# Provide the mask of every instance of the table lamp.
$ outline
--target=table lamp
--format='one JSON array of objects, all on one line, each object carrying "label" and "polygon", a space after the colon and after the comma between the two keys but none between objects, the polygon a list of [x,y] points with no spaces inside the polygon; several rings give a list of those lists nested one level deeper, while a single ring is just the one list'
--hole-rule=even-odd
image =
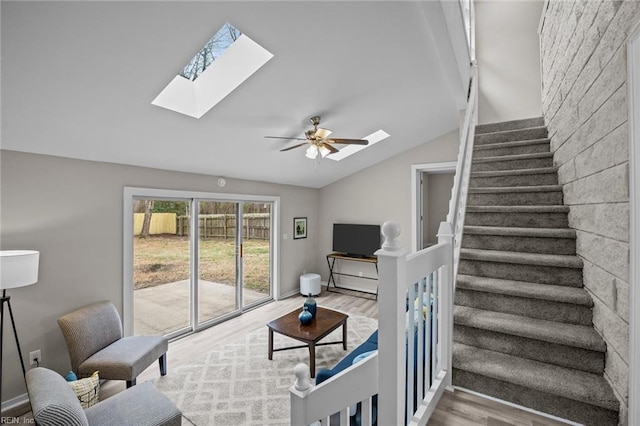
[{"label": "table lamp", "polygon": [[21,364],[23,375],[26,373],[11,305],[10,301],[10,297],[5,294],[7,289],[17,288],[35,284],[38,279],[39,251],[17,250],[2,250],[0,253],[0,288],[2,292],[0,315],[0,405],[2,401],[1,393],[2,383],[1,377],[2,373],[3,335],[4,321],[4,314],[5,302],[8,307],[9,312],[14,335]]}]

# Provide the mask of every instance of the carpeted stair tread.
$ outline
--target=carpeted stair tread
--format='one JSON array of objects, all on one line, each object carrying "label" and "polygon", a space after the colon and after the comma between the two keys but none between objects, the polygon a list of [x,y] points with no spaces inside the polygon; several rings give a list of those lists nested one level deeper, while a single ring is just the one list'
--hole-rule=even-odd
[{"label": "carpeted stair tread", "polygon": [[477,125],[475,129],[475,133],[478,134],[491,133],[499,131],[514,130],[527,128],[544,126],[544,117],[534,117],[532,118],[514,120],[503,122],[499,122],[489,123]]},{"label": "carpeted stair tread", "polygon": [[483,226],[464,226],[464,234],[487,235],[517,237],[557,238],[576,239],[576,231],[568,228],[533,228],[511,227]]},{"label": "carpeted stair tread", "polygon": [[576,370],[552,365],[465,345],[454,342],[453,355],[454,368],[467,371],[549,394],[567,398],[614,411],[619,410],[619,403],[610,387],[603,377],[597,375]]},{"label": "carpeted stair tread", "polygon": [[506,170],[484,171],[475,171],[470,173],[471,178],[477,177],[478,178],[495,177],[510,176],[531,175],[546,174],[557,173],[557,168],[553,167],[544,167],[540,168],[524,169]]},{"label": "carpeted stair tread", "polygon": [[457,288],[481,292],[501,294],[525,298],[551,301],[563,303],[568,303],[590,307],[593,307],[593,302],[586,290],[579,288],[526,282],[459,274],[457,277]]},{"label": "carpeted stair tread", "polygon": [[481,151],[486,150],[519,147],[534,145],[541,145],[550,143],[550,138],[539,138],[541,139],[525,140],[520,140],[509,142],[490,143],[474,146],[474,151]]},{"label": "carpeted stair tread", "polygon": [[558,185],[540,185],[536,186],[524,186],[502,187],[477,187],[469,188],[468,191],[470,193],[480,194],[501,193],[520,193],[543,192],[562,192],[562,186]]},{"label": "carpeted stair tread", "polygon": [[490,311],[471,307],[455,305],[454,310],[454,323],[480,329],[542,341],[586,349],[599,352],[606,352],[606,345],[604,341],[593,328],[589,326],[558,322],[522,316],[506,313]]},{"label": "carpeted stair tread", "polygon": [[521,154],[498,156],[482,157],[473,159],[473,164],[485,163],[498,162],[516,160],[527,160],[545,158],[553,158],[553,153],[547,152],[541,153]]},{"label": "carpeted stair tread", "polygon": [[515,129],[494,131],[487,133],[475,133],[474,144],[477,145],[491,143],[510,142],[520,140],[529,140],[543,138],[548,138],[548,132],[546,126],[534,126],[532,127],[521,128]]},{"label": "carpeted stair tread", "polygon": [[505,206],[483,205],[468,205],[466,212],[499,213],[569,213],[569,206],[563,205],[539,205],[541,206],[529,205],[521,206],[515,205]]},{"label": "carpeted stair tread", "polygon": [[524,253],[504,251],[461,248],[460,255],[461,259],[475,260],[489,262],[495,262],[516,264],[545,266],[582,269],[583,263],[581,259],[576,256],[568,255],[543,254],[537,253]]}]

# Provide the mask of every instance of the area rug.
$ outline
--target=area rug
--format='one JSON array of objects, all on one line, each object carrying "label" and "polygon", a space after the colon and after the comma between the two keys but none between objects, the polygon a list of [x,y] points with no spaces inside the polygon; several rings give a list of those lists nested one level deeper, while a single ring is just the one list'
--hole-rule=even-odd
[{"label": "area rug", "polygon": [[[155,380],[155,386],[171,399],[182,412],[185,419],[197,426],[270,425],[290,425],[290,397],[289,390],[295,379],[293,372],[295,365],[302,362],[309,364],[308,348],[274,352],[272,361],[268,361],[268,330],[266,326],[236,341],[207,354],[202,362],[181,366],[169,371],[168,375]],[[332,367],[348,353],[365,340],[377,327],[377,320],[351,315],[348,320],[348,350],[344,351],[341,344],[316,347],[316,370]],[[278,334],[274,334],[274,347],[297,346],[300,342]],[[340,327],[320,342],[341,341],[342,332]]]}]

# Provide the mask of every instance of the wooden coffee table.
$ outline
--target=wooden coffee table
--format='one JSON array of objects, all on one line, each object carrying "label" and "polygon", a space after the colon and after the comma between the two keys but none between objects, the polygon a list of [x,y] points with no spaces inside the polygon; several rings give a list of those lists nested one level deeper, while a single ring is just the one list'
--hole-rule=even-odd
[{"label": "wooden coffee table", "polygon": [[[298,316],[302,309],[298,309],[268,323],[267,326],[269,330],[268,351],[268,359],[273,360],[273,352],[307,347],[309,348],[311,377],[315,378],[315,350],[316,346],[336,344],[342,343],[344,351],[347,349],[347,321],[348,315],[326,308],[318,307],[316,316],[309,325],[301,325]],[[274,332],[287,336],[305,343],[305,345],[294,346],[274,349],[273,344],[273,340]],[[342,341],[317,343],[340,326],[342,326]]]}]

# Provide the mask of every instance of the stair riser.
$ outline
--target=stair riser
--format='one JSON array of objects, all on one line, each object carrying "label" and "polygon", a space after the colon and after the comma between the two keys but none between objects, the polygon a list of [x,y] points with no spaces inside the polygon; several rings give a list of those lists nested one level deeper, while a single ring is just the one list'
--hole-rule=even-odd
[{"label": "stair riser", "polygon": [[510,160],[500,160],[485,162],[472,162],[471,172],[480,171],[516,170],[537,168],[553,167],[553,159],[550,157],[545,157],[543,158],[530,158]]},{"label": "stair riser", "polygon": [[502,187],[525,186],[554,185],[558,184],[557,173],[545,173],[543,174],[533,174],[529,175],[525,174],[502,176],[494,176],[484,177],[472,176],[469,182],[470,187]]},{"label": "stair riser", "polygon": [[507,213],[483,212],[467,212],[465,218],[465,225],[482,226],[524,227],[541,228],[559,228],[568,226],[568,217],[566,213],[527,213],[511,212]]},{"label": "stair riser", "polygon": [[488,149],[474,149],[474,158],[482,158],[486,157],[510,155],[526,154],[546,152],[550,152],[550,148],[549,142],[544,143],[533,143],[524,145],[499,147]]},{"label": "stair riser", "polygon": [[455,296],[455,305],[464,306],[480,309],[517,315],[526,317],[573,324],[590,326],[592,323],[592,312],[590,308],[582,305],[563,303],[545,300],[526,298],[494,293],[473,291],[465,289],[457,288]]},{"label": "stair riser", "polygon": [[557,285],[576,287],[582,287],[582,270],[577,268],[568,268],[549,266],[514,264],[498,262],[492,262],[476,260],[460,259],[458,274],[472,275],[493,278]]},{"label": "stair riser", "polygon": [[544,121],[543,117],[539,117],[535,118],[525,119],[505,122],[492,123],[479,125],[476,126],[476,134],[484,133],[488,133],[511,130],[517,130],[529,128],[538,127],[544,126]]},{"label": "stair riser", "polygon": [[515,251],[519,252],[570,255],[574,255],[576,248],[576,240],[567,238],[545,238],[529,237],[473,234],[465,233],[462,242],[462,247],[490,250],[509,251]]},{"label": "stair riser", "polygon": [[453,385],[458,386],[482,393],[500,399],[531,408],[590,426],[618,425],[618,417],[616,412],[588,404],[555,395],[545,393],[470,372],[457,369],[454,360],[453,376]]},{"label": "stair riser", "polygon": [[454,329],[454,341],[467,345],[490,350],[546,363],[579,370],[601,375],[604,371],[605,361],[604,353],[522,337],[455,324]]},{"label": "stair riser", "polygon": [[474,144],[477,145],[506,142],[520,141],[525,140],[531,140],[547,138],[548,135],[546,127],[541,127],[537,128],[533,128],[516,130],[512,130],[504,132],[492,133],[476,134]]},{"label": "stair riser", "polygon": [[523,192],[519,193],[515,192],[479,193],[472,193],[470,190],[467,199],[467,204],[471,206],[520,206],[561,205],[563,202],[563,194],[561,191],[541,192]]}]

